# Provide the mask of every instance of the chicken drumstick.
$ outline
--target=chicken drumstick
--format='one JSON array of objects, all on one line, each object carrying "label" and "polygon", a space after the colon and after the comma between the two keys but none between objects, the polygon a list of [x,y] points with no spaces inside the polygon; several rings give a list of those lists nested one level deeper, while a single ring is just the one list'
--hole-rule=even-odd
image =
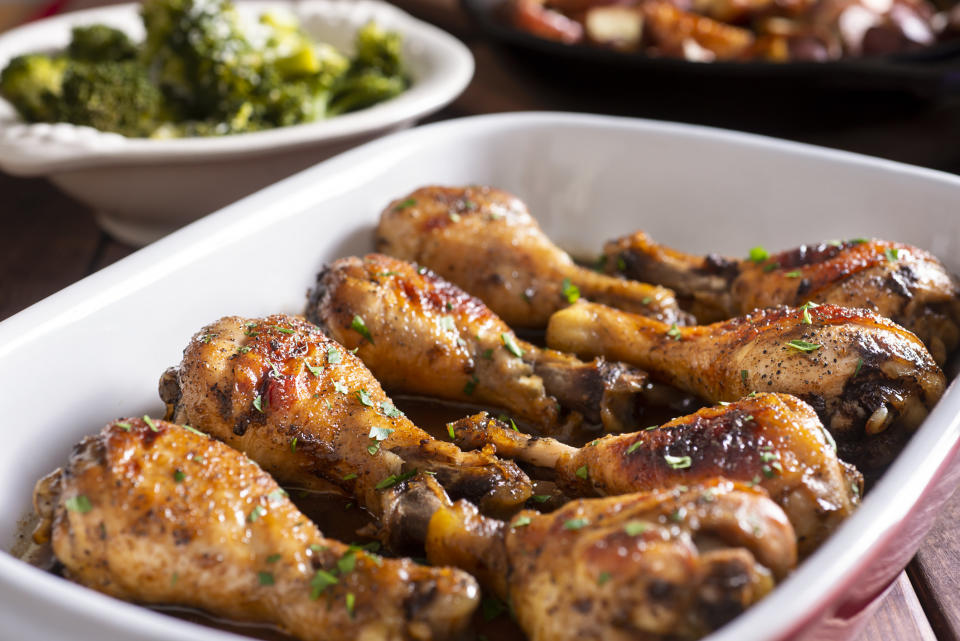
[{"label": "chicken drumstick", "polygon": [[348,641],[370,639],[418,641],[459,638],[477,604],[479,590],[473,577],[457,569],[420,566],[409,560],[383,559],[325,537],[290,501],[273,479],[245,456],[218,441],[184,427],[147,418],[116,421],[98,435],[85,438],[73,451],[65,466],[37,482],[34,499],[41,521],[34,538],[40,542],[51,541],[54,554],[72,580],[117,598],[136,602],[194,607],[235,620],[271,623],[304,641]]}]

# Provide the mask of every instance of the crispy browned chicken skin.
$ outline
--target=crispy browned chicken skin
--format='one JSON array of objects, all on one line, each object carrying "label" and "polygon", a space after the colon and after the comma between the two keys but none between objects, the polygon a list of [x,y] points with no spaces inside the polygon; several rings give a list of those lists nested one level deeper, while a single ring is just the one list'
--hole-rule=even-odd
[{"label": "crispy browned chicken skin", "polygon": [[36,538],[52,540],[53,552],[72,580],[118,598],[141,603],[185,605],[235,620],[271,623],[304,641],[425,640],[455,638],[465,628],[478,602],[478,586],[468,573],[448,568],[422,567],[409,560],[383,559],[327,538],[293,505],[273,479],[245,456],[214,439],[160,420],[125,419],[107,426],[99,435],[85,438],[74,450],[65,465],[37,483],[34,504],[43,521]]},{"label": "crispy browned chicken skin", "polygon": [[937,258],[925,251],[906,244],[873,239],[805,245],[757,260],[727,258],[714,255],[694,256],[657,244],[644,231],[607,243],[605,250],[607,271],[670,287],[680,295],[694,299],[694,310],[701,322],[706,323],[737,316],[755,309],[780,305],[798,306],[808,301],[869,309],[914,332],[927,345],[935,359],[941,365],[960,342],[960,287]]},{"label": "crispy browned chicken skin", "polygon": [[340,343],[353,350],[388,390],[501,407],[538,428],[543,433],[564,437],[583,415],[591,424],[604,424],[610,431],[621,431],[635,426],[639,394],[644,390],[645,374],[629,366],[598,359],[588,363],[566,354],[536,347],[521,340],[484,303],[426,269],[382,254],[370,254],[363,258],[353,257],[338,260],[320,272],[308,306],[307,317]]},{"label": "crispy browned chicken skin", "polygon": [[520,200],[506,192],[488,187],[450,187],[428,186],[394,201],[382,212],[375,243],[377,251],[425,266],[482,300],[505,322],[514,327],[543,328],[551,313],[568,305],[574,297],[571,287],[576,287],[583,297],[653,317],[666,322],[679,322],[687,317],[678,309],[672,290],[612,277],[577,266],[568,255],[550,242]]},{"label": "crispy browned chicken skin", "polygon": [[476,449],[492,443],[498,455],[554,470],[559,487],[569,496],[610,496],[704,482],[716,476],[760,486],[783,508],[795,530],[801,555],[809,554],[857,507],[862,491],[862,476],[851,466],[839,460],[832,440],[809,405],[791,395],[763,393],[723,406],[709,407],[640,432],[601,437],[578,449],[548,438],[535,438],[514,430],[495,419],[460,421],[450,424],[459,445]]},{"label": "crispy browned chicken skin", "polygon": [[434,471],[453,495],[474,499],[491,510],[507,509],[522,502],[530,495],[530,480],[514,465],[482,452],[461,452],[454,444],[434,439],[397,410],[363,362],[311,324],[294,316],[276,315],[261,319],[226,317],[202,329],[189,343],[179,370],[166,373],[161,381],[161,396],[169,404],[175,421],[198,426],[248,455],[283,482],[301,487],[338,490],[356,497],[376,514],[382,485],[414,469]]},{"label": "crispy browned chicken skin", "polygon": [[795,534],[781,509],[760,491],[719,479],[693,487],[573,501],[551,514],[523,510],[507,523],[481,516],[473,505],[463,500],[451,505],[435,482],[422,478],[394,489],[385,497],[388,533],[398,531],[425,537],[427,556],[434,564],[455,565],[473,573],[485,587],[511,604],[514,616],[531,641],[695,639],[724,624],[765,595],[796,563]]},{"label": "crispy browned chicken skin", "polygon": [[[854,442],[882,432],[891,439],[917,427],[945,390],[945,377],[916,335],[868,311],[827,305],[803,308],[777,308],[762,310],[731,320],[702,326],[679,328],[597,304],[581,302],[553,315],[547,333],[548,345],[587,357],[600,355],[629,362],[645,369],[649,374],[713,402],[734,401],[756,390],[794,394],[809,403],[838,440]],[[875,453],[879,457],[892,458],[893,451]]]}]

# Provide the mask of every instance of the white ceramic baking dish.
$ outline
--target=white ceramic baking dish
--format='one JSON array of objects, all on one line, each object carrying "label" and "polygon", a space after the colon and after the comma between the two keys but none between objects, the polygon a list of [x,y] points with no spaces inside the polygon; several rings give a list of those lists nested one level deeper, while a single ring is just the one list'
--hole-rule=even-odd
[{"label": "white ceramic baking dish", "polygon": [[[9,103],[0,97],[0,170],[20,176],[45,176],[65,192],[94,209],[99,223],[113,236],[139,246],[280,179],[375,137],[411,126],[415,120],[436,111],[453,100],[467,85],[475,68],[469,50],[454,37],[386,3],[375,0],[246,0],[237,3],[238,11],[252,19],[267,10],[287,11],[298,17],[307,33],[317,40],[351,53],[355,31],[371,20],[404,36],[403,54],[413,81],[410,89],[395,98],[366,109],[322,121],[252,133],[217,137],[158,140],[129,138],[69,124],[24,124]],[[102,23],[121,29],[139,41],[144,35],[137,4],[125,4],[70,13],[32,23],[0,35],[0,70],[14,56],[29,52],[60,50],[67,46],[72,26]]]},{"label": "white ceramic baking dish", "polygon": [[[739,256],[754,244],[783,249],[804,241],[872,235],[906,241],[934,251],[956,271],[960,266],[960,178],[875,159],[748,135],[683,125],[592,116],[530,113],[481,117],[435,124],[370,143],[281,182],[201,220],[0,323],[0,386],[6,399],[0,473],[0,541],[13,541],[18,515],[28,512],[33,481],[62,462],[73,444],[114,417],[163,411],[155,390],[162,369],[179,361],[182,349],[196,328],[223,315],[300,311],[315,273],[326,260],[371,249],[373,224],[387,201],[425,183],[491,183],[523,197],[551,237],[578,254],[595,254],[605,239],[640,227],[658,239],[694,251],[714,250]],[[714,641],[743,641],[841,638],[862,620],[867,607],[907,563],[958,476],[954,463],[960,431],[960,391],[954,383],[916,435],[848,522],[769,597],[710,638]],[[98,595],[0,553],[0,616],[3,638],[48,641],[162,640],[195,641],[236,638]]]}]

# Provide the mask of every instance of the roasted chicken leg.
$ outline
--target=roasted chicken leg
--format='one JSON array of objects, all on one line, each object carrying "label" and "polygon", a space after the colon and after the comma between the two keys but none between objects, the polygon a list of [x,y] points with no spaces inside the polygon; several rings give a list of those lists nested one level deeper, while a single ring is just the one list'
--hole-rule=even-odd
[{"label": "roasted chicken leg", "polygon": [[760,485],[787,514],[797,535],[800,554],[809,554],[855,509],[862,493],[862,476],[851,466],[839,460],[833,442],[809,405],[791,395],[763,393],[723,406],[711,407],[637,433],[606,436],[578,449],[549,438],[535,438],[509,428],[496,419],[459,421],[450,424],[459,446],[478,449],[493,443],[498,455],[554,470],[559,487],[569,496],[612,496],[685,484],[692,485],[717,477]]},{"label": "roasted chicken leg", "polygon": [[685,321],[688,317],[678,309],[672,290],[609,276],[577,266],[569,256],[549,241],[521,201],[508,193],[488,187],[470,187],[460,188],[431,186],[422,188],[391,203],[381,215],[376,238],[377,251],[425,266],[482,300],[505,322],[514,327],[543,328],[551,313],[564,307],[580,296],[653,317],[668,323]]},{"label": "roasted chicken leg", "polygon": [[479,501],[483,507],[496,511],[522,503],[531,493],[529,478],[514,465],[482,452],[461,452],[454,444],[434,439],[398,411],[362,362],[311,324],[293,316],[277,315],[262,319],[226,317],[202,329],[186,348],[180,370],[168,371],[161,381],[161,394],[174,421],[198,426],[248,455],[282,482],[306,488],[335,489],[354,496],[376,514],[381,490],[402,475],[416,469],[433,471],[453,495]]},{"label": "roasted chicken leg", "polygon": [[319,273],[306,316],[344,346],[353,349],[387,390],[497,406],[539,428],[539,432],[563,438],[582,416],[615,432],[637,426],[638,395],[644,390],[646,375],[634,368],[599,358],[587,363],[566,354],[539,348],[516,338],[511,329],[477,299],[425,269],[378,253],[364,257],[339,259]]},{"label": "roasted chicken leg", "polygon": [[760,308],[782,305],[797,306],[809,301],[869,309],[911,330],[927,345],[935,359],[941,365],[960,342],[960,286],[936,257],[914,246],[880,240],[864,239],[807,245],[770,256],[761,251],[751,259],[739,260],[712,255],[694,256],[656,244],[644,231],[607,243],[605,250],[607,271],[671,287],[682,297],[692,297],[698,318],[705,323],[729,318]]},{"label": "roasted chicken leg", "polygon": [[[945,390],[945,377],[916,335],[871,312],[828,305],[772,308],[711,325],[679,328],[597,304],[581,302],[555,314],[550,321],[546,340],[551,347],[571,351],[585,357],[602,355],[638,365],[655,377],[713,402],[737,400],[754,391],[789,392],[811,404],[838,441],[857,441],[866,435],[915,429]],[[886,429],[897,424],[898,431]]]},{"label": "roasted chicken leg", "polygon": [[427,557],[433,564],[454,565],[472,572],[487,589],[511,604],[513,614],[531,641],[697,639],[728,621],[765,595],[796,563],[795,534],[781,509],[760,491],[720,479],[693,487],[574,501],[550,514],[524,510],[506,523],[481,516],[473,505],[463,500],[452,505],[432,479],[421,478],[393,489],[385,498],[386,532],[425,538]]},{"label": "roasted chicken leg", "polygon": [[37,483],[34,499],[41,523],[34,538],[50,542],[69,579],[117,598],[140,603],[179,605],[198,608],[233,620],[271,623],[303,641],[416,640],[459,638],[477,604],[479,589],[473,577],[457,569],[420,566],[409,560],[383,559],[325,537],[290,501],[273,479],[245,456],[218,441],[187,428],[148,418],[117,421],[95,436],[85,438],[74,450],[65,465]]}]

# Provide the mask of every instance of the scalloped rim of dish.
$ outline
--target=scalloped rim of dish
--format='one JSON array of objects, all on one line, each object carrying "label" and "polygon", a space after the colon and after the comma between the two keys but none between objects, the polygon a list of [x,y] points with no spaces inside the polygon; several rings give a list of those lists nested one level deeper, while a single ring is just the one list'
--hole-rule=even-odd
[{"label": "scalloped rim of dish", "polygon": [[[258,13],[270,9],[288,10],[302,19],[315,18],[328,21],[340,21],[354,29],[371,20],[403,33],[406,50],[427,56],[434,69],[421,70],[408,90],[395,98],[362,110],[319,121],[256,132],[221,136],[162,139],[133,138],[66,123],[23,123],[10,103],[0,97],[0,169],[21,175],[43,175],[54,171],[124,163],[144,164],[158,162],[195,161],[227,157],[239,154],[262,154],[324,142],[332,142],[367,133],[372,133],[430,113],[451,102],[469,84],[474,68],[473,57],[464,44],[444,31],[417,19],[391,5],[375,0],[257,0],[237,3],[243,13]],[[0,68],[13,56],[54,47],[58,41],[65,44],[70,27],[101,21],[134,29],[138,5],[131,3],[68,13],[25,25],[0,35]]]}]

